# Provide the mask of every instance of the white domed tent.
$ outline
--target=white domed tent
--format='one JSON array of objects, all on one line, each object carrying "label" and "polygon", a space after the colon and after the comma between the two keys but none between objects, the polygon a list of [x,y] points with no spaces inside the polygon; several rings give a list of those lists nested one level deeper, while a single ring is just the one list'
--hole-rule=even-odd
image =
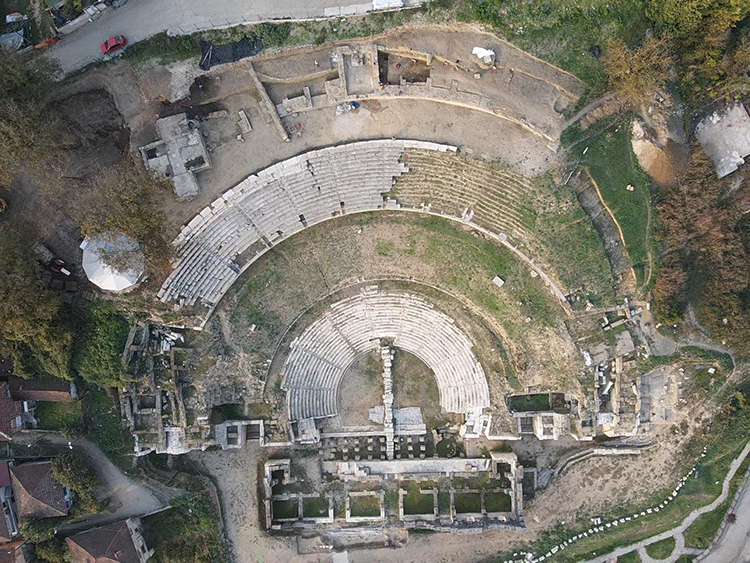
[{"label": "white domed tent", "polygon": [[[137,242],[123,235],[113,239],[105,235],[101,236],[88,237],[81,243],[80,247],[83,251],[83,268],[89,280],[103,290],[118,292],[126,291],[135,285],[143,274],[144,270],[142,254],[138,251],[139,246]],[[104,258],[107,254],[120,254],[122,253],[132,253],[127,260],[129,267],[125,269],[117,269],[105,263]]]}]

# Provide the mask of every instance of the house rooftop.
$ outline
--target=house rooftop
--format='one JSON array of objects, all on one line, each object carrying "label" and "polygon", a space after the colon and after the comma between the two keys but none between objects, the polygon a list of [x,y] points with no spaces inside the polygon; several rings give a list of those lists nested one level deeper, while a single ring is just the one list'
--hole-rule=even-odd
[{"label": "house rooftop", "polygon": [[91,529],[74,535],[66,539],[69,548],[74,562],[97,563],[138,563],[143,559],[134,543],[127,519],[98,528]]},{"label": "house rooftop", "polygon": [[17,401],[27,400],[59,402],[69,402],[73,400],[75,393],[75,385],[70,382],[59,380],[29,380],[19,377],[11,375],[8,379],[8,383],[12,398]]},{"label": "house rooftop", "polygon": [[68,513],[64,488],[53,476],[50,461],[24,463],[10,468],[12,483],[18,509],[19,518],[29,517],[37,519],[64,516]]},{"label": "house rooftop", "polygon": [[23,425],[22,417],[23,411],[22,403],[14,400],[11,396],[9,385],[5,380],[0,383],[0,441],[7,441],[11,439],[11,434]]}]

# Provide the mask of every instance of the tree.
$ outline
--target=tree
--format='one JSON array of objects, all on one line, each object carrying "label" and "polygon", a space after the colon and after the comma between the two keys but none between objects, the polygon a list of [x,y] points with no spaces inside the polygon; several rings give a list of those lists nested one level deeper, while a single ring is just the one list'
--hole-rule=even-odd
[{"label": "tree", "polygon": [[654,94],[663,86],[667,79],[671,63],[666,39],[658,39],[653,36],[648,36],[641,46],[631,51],[622,39],[611,39],[607,45],[607,51],[603,59],[603,63],[609,75],[611,85],[616,89],[620,99],[642,113]]},{"label": "tree", "polygon": [[99,478],[84,455],[77,451],[72,450],[60,455],[52,460],[51,464],[52,474],[56,480],[76,493],[77,498],[74,504],[78,509],[79,513],[84,514],[99,512],[102,508],[95,495],[95,491],[99,484]]},{"label": "tree", "polygon": [[56,535],[59,527],[66,523],[69,517],[63,517],[59,518],[48,518],[39,520],[27,519],[21,519],[20,526],[21,535],[27,540],[34,544],[35,550],[35,554],[39,559],[53,563],[59,563],[66,560],[67,551],[67,547],[62,537]]},{"label": "tree", "polygon": [[[164,196],[171,191],[170,183],[156,178],[129,160],[124,163],[103,169],[92,175],[81,196],[75,203],[81,229],[86,236],[99,235],[111,238],[113,242],[124,235],[138,242],[149,270],[156,272],[167,271],[172,250],[166,236],[166,219],[164,213]],[[105,261],[116,267],[126,267],[132,264],[132,253],[124,252],[104,256]]]},{"label": "tree", "polygon": [[45,101],[52,88],[54,73],[58,70],[49,57],[32,57],[9,52],[0,48],[0,76],[4,77],[0,83],[0,182],[9,183],[18,168],[25,163],[35,164],[43,162],[61,145],[60,123],[54,110],[45,107]]},{"label": "tree", "polygon": [[47,518],[38,520],[26,518],[22,519],[20,523],[20,531],[24,538],[36,544],[45,542],[55,537],[57,531],[68,519],[68,517],[61,517],[57,518]]},{"label": "tree", "polygon": [[69,561],[69,552],[66,543],[62,537],[56,537],[52,539],[41,543],[34,544],[34,552],[37,558],[50,563],[59,563]]},{"label": "tree", "polygon": [[72,333],[66,326],[62,317],[60,299],[40,281],[41,267],[30,251],[25,234],[3,222],[0,227],[0,301],[3,310],[0,319],[0,348],[3,354],[12,356],[15,362],[14,369],[19,376],[52,376],[71,380],[69,367]]},{"label": "tree", "polygon": [[681,86],[694,103],[701,102],[707,96],[728,95],[725,87],[729,87],[732,94],[748,80],[735,84],[738,79],[747,78],[747,66],[733,67],[733,61],[724,59],[733,44],[731,30],[750,14],[750,4],[745,0],[646,0],[646,14],[654,23],[659,32],[668,33],[676,39],[678,47],[677,51],[681,73]]}]

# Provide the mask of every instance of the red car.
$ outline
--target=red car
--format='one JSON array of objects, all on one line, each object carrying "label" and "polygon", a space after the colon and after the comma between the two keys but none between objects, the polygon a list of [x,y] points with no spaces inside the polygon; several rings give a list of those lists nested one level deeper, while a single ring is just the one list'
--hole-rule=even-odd
[{"label": "red car", "polygon": [[106,55],[110,54],[126,45],[126,41],[123,35],[119,35],[109,39],[101,44],[100,48],[102,53]]}]

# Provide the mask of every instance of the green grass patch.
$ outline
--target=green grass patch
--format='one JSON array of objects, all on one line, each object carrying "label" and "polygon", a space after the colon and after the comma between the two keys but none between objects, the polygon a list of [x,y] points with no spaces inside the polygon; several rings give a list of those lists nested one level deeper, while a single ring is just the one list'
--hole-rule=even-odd
[{"label": "green grass patch", "polygon": [[436,452],[439,457],[447,458],[451,458],[456,456],[458,451],[457,439],[453,436],[449,435],[443,437],[436,445]]},{"label": "green grass patch", "polygon": [[420,483],[408,482],[405,487],[407,494],[403,497],[404,513],[410,515],[432,515],[434,512],[434,498],[432,493],[426,494],[420,494]]},{"label": "green grass patch", "polygon": [[350,512],[352,517],[376,517],[380,516],[380,501],[379,496],[371,496],[350,496]]},{"label": "green grass patch", "polygon": [[158,563],[198,562],[205,563],[224,563],[230,560],[230,554],[223,540],[220,529],[217,525],[218,514],[206,493],[188,495],[178,498],[172,504],[172,508],[142,519],[144,540],[149,549],[154,549],[154,556],[149,560]]},{"label": "green grass patch", "polygon": [[132,470],[132,463],[134,447],[134,440],[128,429],[122,425],[119,407],[115,400],[105,390],[91,386],[85,396],[83,400],[85,422],[88,435],[96,441],[109,459],[122,470],[127,472]]},{"label": "green grass patch", "polygon": [[376,244],[376,251],[379,255],[384,256],[393,256],[395,249],[395,244],[393,241],[383,240],[379,240]]},{"label": "green grass patch", "polygon": [[460,514],[469,513],[481,513],[481,493],[455,493],[454,497],[454,501],[456,512]]},{"label": "green grass patch", "polygon": [[[651,198],[651,184],[647,175],[639,166],[630,142],[630,120],[621,120],[614,126],[572,149],[598,185],[602,198],[611,211],[621,228],[630,260],[637,274],[642,273],[639,282],[643,283],[643,272],[649,268],[648,254],[652,244],[651,233],[653,224]],[[633,186],[633,192],[627,189],[628,185]]]},{"label": "green grass patch", "polygon": [[738,490],[743,483],[748,466],[750,466],[750,460],[746,458],[731,481],[728,495],[726,500],[712,511],[702,515],[685,531],[684,535],[686,546],[699,549],[707,549],[716,536],[721,525],[727,515],[730,506]]},{"label": "green grass patch", "polygon": [[443,516],[450,516],[451,512],[450,493],[446,491],[442,491],[438,493],[438,504],[439,514]]},{"label": "green grass patch", "polygon": [[82,431],[84,423],[81,402],[77,400],[70,402],[36,402],[35,416],[39,423],[39,429],[77,433]]},{"label": "green grass patch", "polygon": [[674,550],[676,542],[674,538],[668,538],[646,546],[645,549],[649,556],[655,559],[660,560],[668,558]]},{"label": "green grass patch", "polygon": [[[564,186],[551,186],[547,188],[557,201],[555,205],[539,210],[534,229],[540,236],[544,243],[544,257],[554,268],[564,286],[570,289],[581,288],[587,298],[596,306],[614,303],[613,282],[609,263],[606,256],[602,240],[585,211],[581,208],[572,190]],[[585,307],[585,298],[579,304],[581,308]]]},{"label": "green grass patch", "polygon": [[307,518],[314,518],[327,517],[329,505],[328,500],[325,496],[320,497],[311,497],[303,499],[303,516]]},{"label": "green grass patch", "polygon": [[96,302],[83,305],[75,311],[76,331],[71,364],[74,370],[85,381],[103,386],[117,386],[122,380],[124,369],[122,357],[129,330],[128,320],[108,302]]},{"label": "green grass patch", "polygon": [[212,419],[222,422],[226,420],[242,420],[269,419],[273,417],[273,405],[263,402],[244,404],[229,404],[219,405],[213,408]]},{"label": "green grass patch", "polygon": [[641,559],[637,551],[633,551],[617,558],[617,563],[640,563]]},{"label": "green grass patch", "polygon": [[642,0],[622,0],[616,3],[605,0],[466,0],[458,16],[465,21],[477,21],[491,25],[519,47],[575,75],[594,88],[597,95],[607,87],[607,76],[600,61],[593,58],[588,51],[591,46],[599,45],[603,50],[608,39],[614,37],[623,37],[629,44],[644,35],[647,25]]},{"label": "green grass patch", "polygon": [[491,513],[498,512],[507,512],[511,511],[512,505],[511,497],[507,493],[497,492],[487,492],[485,495],[485,507],[486,511]]},{"label": "green grass patch", "polygon": [[714,364],[728,374],[732,370],[733,366],[732,358],[727,354],[718,351],[708,350],[693,346],[688,346],[680,348],[680,354],[685,357]]},{"label": "green grass patch", "polygon": [[291,500],[280,500],[272,501],[272,511],[274,520],[293,519],[298,517],[299,504],[297,499]]},{"label": "green grass patch", "polygon": [[502,291],[512,294],[515,301],[522,304],[523,312],[544,326],[553,326],[560,307],[539,279],[532,278],[523,264],[508,250],[489,240],[476,238],[461,230],[448,219],[437,217],[419,218],[417,223],[428,232],[428,244],[422,256],[428,262],[440,267],[442,283],[446,288],[466,295],[490,313],[507,319],[507,307],[500,300],[491,279],[500,273],[507,280]]},{"label": "green grass patch", "polygon": [[546,411],[552,410],[551,409],[549,394],[543,394],[519,395],[508,397],[508,403],[509,407],[512,412],[523,412]]}]

